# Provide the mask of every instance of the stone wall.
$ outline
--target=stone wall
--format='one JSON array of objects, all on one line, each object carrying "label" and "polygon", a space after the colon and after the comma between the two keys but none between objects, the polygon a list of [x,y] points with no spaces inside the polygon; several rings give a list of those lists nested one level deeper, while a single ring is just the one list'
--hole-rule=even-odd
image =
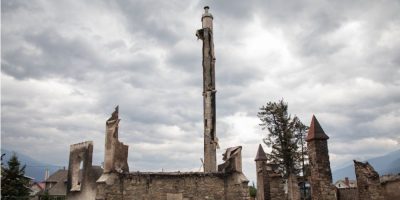
[{"label": "stone wall", "polygon": [[311,182],[311,195],[313,200],[336,200],[335,187],[332,183],[332,178],[329,159],[327,141],[319,140],[315,140],[307,144],[310,163],[311,169],[310,184]]},{"label": "stone wall", "polygon": [[124,144],[118,140],[119,120],[120,122],[119,115],[119,107],[117,106],[111,116],[106,122],[106,131],[105,146],[104,169],[104,173],[113,172],[125,172],[125,173],[129,172],[129,167],[127,162],[128,154],[128,146]]},{"label": "stone wall", "polygon": [[257,184],[257,195],[256,193],[257,200],[260,200],[269,199],[269,186],[267,178],[264,174],[265,173],[264,166],[266,162],[267,161],[256,161],[256,166]]},{"label": "stone wall", "polygon": [[[68,173],[67,190],[67,199],[71,200],[90,199],[95,199],[96,189],[96,180],[100,177],[102,170],[101,168],[92,166],[93,145],[92,141],[85,142],[74,144],[70,146],[70,153]],[[79,167],[82,166],[82,169]]]},{"label": "stone wall", "polygon": [[279,174],[270,174],[268,178],[269,182],[270,190],[270,200],[286,200],[286,196],[284,188],[285,187],[285,183],[283,177]]},{"label": "stone wall", "polygon": [[290,174],[287,180],[288,194],[288,200],[300,200],[300,191],[298,183],[297,176],[293,174]]},{"label": "stone wall", "polygon": [[115,173],[109,174],[108,178],[98,181],[97,195],[95,199],[102,200],[119,200],[123,199],[136,200],[201,200],[205,199],[214,200],[250,200],[247,183],[234,183],[235,178],[233,174],[228,176],[223,173],[201,173],[193,172],[181,173],[177,172],[175,173],[141,173],[119,174]]},{"label": "stone wall", "polygon": [[384,197],[385,195],[385,200],[389,200],[400,199],[400,179],[395,179],[397,180],[392,180],[386,181],[382,183],[381,182],[381,186],[383,187]]},{"label": "stone wall", "polygon": [[357,185],[359,194],[359,198],[363,200],[384,200],[383,190],[381,186],[380,181],[379,175],[374,169],[368,162],[364,163],[360,162],[354,160],[355,172],[357,180]]},{"label": "stone wall", "polygon": [[358,192],[357,188],[339,188],[341,189],[337,189],[337,200],[359,200],[358,196]]}]

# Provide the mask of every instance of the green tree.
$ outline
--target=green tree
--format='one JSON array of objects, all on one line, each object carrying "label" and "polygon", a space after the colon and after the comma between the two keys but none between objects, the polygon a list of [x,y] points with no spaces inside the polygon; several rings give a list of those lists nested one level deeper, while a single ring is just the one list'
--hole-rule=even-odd
[{"label": "green tree", "polygon": [[2,199],[12,200],[29,199],[29,193],[30,191],[28,187],[29,185],[29,180],[28,178],[24,176],[25,172],[25,166],[20,167],[20,162],[15,154],[13,154],[13,155],[8,162],[8,166],[3,166],[2,168],[1,187],[1,193]]},{"label": "green tree", "polygon": [[43,194],[43,196],[42,194],[40,200],[51,200],[50,196],[48,192],[48,190],[45,190]]},{"label": "green tree", "polygon": [[249,193],[250,197],[251,197],[255,198],[257,194],[257,190],[253,181],[252,186],[249,186]]},{"label": "green tree", "polygon": [[268,156],[269,160],[279,165],[279,166],[285,178],[291,173],[297,174],[301,171],[303,164],[303,160],[305,153],[304,137],[305,133],[309,128],[302,123],[297,116],[292,117],[288,112],[288,104],[282,100],[278,102],[268,102],[265,106],[261,106],[258,116],[262,123],[260,125],[264,131],[266,128],[269,132],[263,140],[267,146],[272,148],[271,152]]}]

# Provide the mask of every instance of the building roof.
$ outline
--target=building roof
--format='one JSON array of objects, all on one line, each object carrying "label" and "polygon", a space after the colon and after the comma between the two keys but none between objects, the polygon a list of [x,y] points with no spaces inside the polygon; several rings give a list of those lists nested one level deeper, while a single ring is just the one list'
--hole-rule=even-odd
[{"label": "building roof", "polygon": [[48,190],[48,194],[51,195],[58,195],[65,196],[66,194],[66,186],[68,174],[68,170],[62,169],[59,170],[49,176],[50,177],[45,180],[45,183],[50,183],[52,184],[51,188],[45,188]]},{"label": "building roof", "polygon": [[[47,183],[51,183],[54,185],[50,188],[48,188],[49,195],[53,195],[64,196],[66,195],[67,182],[68,176],[68,170],[59,170],[54,173],[47,179],[44,181]],[[101,175],[103,171],[103,169],[99,166],[92,166],[92,170],[93,176],[95,176],[97,180]],[[82,174],[82,170],[79,171],[79,175],[81,178]]]},{"label": "building roof", "polygon": [[[333,184],[337,187],[346,188],[346,187],[348,188],[353,187],[357,187],[357,181],[355,180],[348,180],[348,184],[347,186],[346,180],[342,179],[337,181]],[[341,184],[340,186],[338,185]]]},{"label": "building roof", "polygon": [[61,169],[57,171],[49,176],[50,177],[46,179],[45,182],[63,182],[67,181],[68,171],[68,170]]},{"label": "building roof", "polygon": [[38,182],[40,183],[36,182],[34,184],[33,182],[32,188],[34,186],[41,190],[44,190],[45,188],[45,183],[43,182]]},{"label": "building roof", "polygon": [[308,142],[312,140],[326,140],[330,138],[327,136],[322,128],[319,123],[315,116],[313,115],[310,126],[306,140]]},{"label": "building roof", "polygon": [[267,159],[266,154],[263,149],[261,144],[259,144],[259,146],[255,160],[256,161],[266,161]]},{"label": "building roof", "polygon": [[41,192],[45,190],[45,183],[43,182],[39,182],[41,183],[34,182],[30,187],[31,193],[30,191],[30,196],[34,196],[41,193]]}]

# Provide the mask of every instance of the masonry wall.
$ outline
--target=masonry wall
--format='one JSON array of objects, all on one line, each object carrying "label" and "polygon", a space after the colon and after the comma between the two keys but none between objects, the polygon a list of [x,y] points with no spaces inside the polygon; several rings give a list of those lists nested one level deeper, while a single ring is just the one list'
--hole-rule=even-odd
[{"label": "masonry wall", "polygon": [[338,200],[359,200],[358,195],[358,189],[356,188],[339,188],[341,189],[337,189],[337,196]]},{"label": "masonry wall", "polygon": [[368,162],[364,163],[360,162],[354,160],[355,172],[357,180],[357,184],[359,195],[360,200],[382,200],[384,199],[383,190],[380,182],[379,175],[374,169]]},{"label": "masonry wall", "polygon": [[300,200],[300,190],[298,184],[297,176],[294,174],[290,174],[287,181],[288,194],[288,200]]},{"label": "masonry wall", "polygon": [[[91,141],[70,145],[70,154],[68,174],[67,189],[67,199],[72,200],[91,199],[95,199],[96,185],[96,181],[100,175],[102,170],[95,170],[92,165],[93,143]],[[82,162],[83,169],[80,170],[80,162]]]},{"label": "masonry wall", "polygon": [[399,179],[392,181],[388,181],[381,184],[382,188],[383,188],[385,200],[389,200],[400,199],[400,179]]},{"label": "masonry wall", "polygon": [[247,184],[236,184],[231,181],[229,176],[222,173],[194,173],[134,173],[122,175],[114,174],[112,180],[102,182],[98,182],[97,195],[96,199],[119,200],[123,199],[126,200],[202,200],[206,199],[213,200],[246,200],[250,199]]},{"label": "masonry wall", "polygon": [[286,199],[286,195],[284,190],[284,186],[285,184],[283,179],[281,175],[277,174],[275,175],[269,175],[268,180],[269,180],[270,190],[270,199],[273,200],[284,200]]},{"label": "masonry wall", "polygon": [[328,148],[326,140],[314,140],[307,143],[308,151],[309,158],[311,167],[311,174],[310,178],[311,186],[311,195],[313,200],[336,200],[336,194],[335,187],[332,183],[332,178],[329,159]]},{"label": "masonry wall", "polygon": [[270,192],[270,188],[267,174],[266,173],[265,165],[266,161],[262,161],[256,161],[256,165],[257,181],[257,200],[261,200],[270,199],[270,195],[269,197]]}]

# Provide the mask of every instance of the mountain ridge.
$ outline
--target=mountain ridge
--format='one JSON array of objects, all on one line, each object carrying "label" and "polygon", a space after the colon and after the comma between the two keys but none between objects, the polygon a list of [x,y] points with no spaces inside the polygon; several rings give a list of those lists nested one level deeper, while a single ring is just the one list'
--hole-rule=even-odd
[{"label": "mountain ridge", "polygon": [[22,166],[26,165],[25,171],[25,175],[34,179],[35,182],[39,182],[43,181],[45,177],[45,172],[48,168],[50,175],[60,169],[64,169],[64,166],[58,166],[38,161],[28,156],[23,154],[16,151],[1,149],[1,154],[5,153],[5,155],[2,162],[6,167],[8,161],[14,153],[16,154],[21,165]]},{"label": "mountain ridge", "polygon": [[[369,162],[379,174],[380,176],[388,174],[396,174],[400,173],[400,149],[399,149],[381,156],[376,157],[368,159],[362,162]],[[346,176],[350,179],[355,180],[356,178],[354,168],[354,164],[349,164],[344,167],[334,170],[333,170],[332,174],[333,182],[336,182],[337,180],[344,179]]]}]

